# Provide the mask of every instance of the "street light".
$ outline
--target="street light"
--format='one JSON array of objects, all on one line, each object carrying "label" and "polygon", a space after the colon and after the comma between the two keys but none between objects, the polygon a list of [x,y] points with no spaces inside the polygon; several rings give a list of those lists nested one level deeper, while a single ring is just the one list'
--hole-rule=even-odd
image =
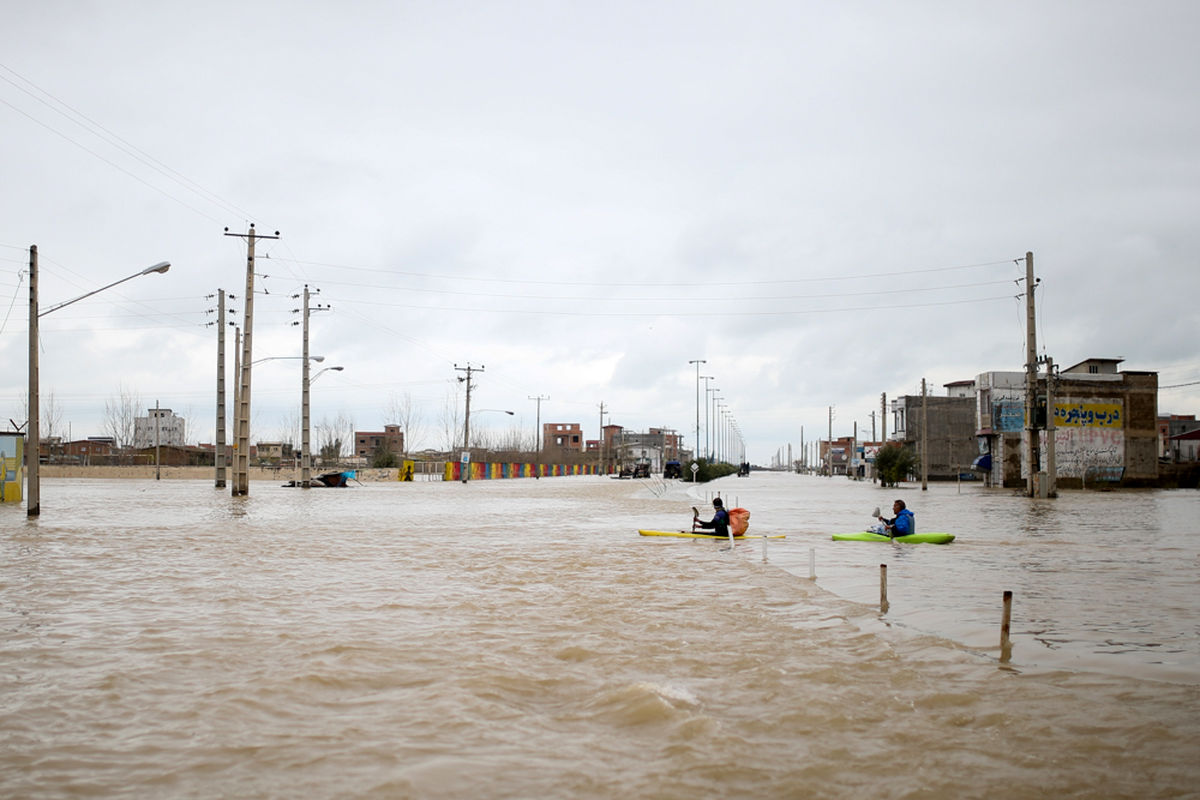
[{"label": "street light", "polygon": [[40,516],[40,414],[38,344],[39,332],[38,321],[40,317],[135,278],[155,273],[160,274],[169,271],[170,263],[165,260],[126,277],[74,298],[51,306],[39,313],[38,296],[37,247],[33,244],[30,248],[30,282],[28,384],[29,405],[27,427],[28,448],[26,453],[27,473],[27,516]]},{"label": "street light", "polygon": [[693,460],[699,457],[700,446],[699,443],[699,434],[700,428],[699,421],[700,399],[700,388],[699,384],[700,378],[700,364],[707,364],[706,360],[688,360],[688,364],[694,364],[696,368],[696,416],[695,433],[696,437],[694,449]]},{"label": "street light", "polygon": [[[305,369],[302,378],[302,420],[303,424],[302,437],[301,470],[301,487],[308,488],[311,480],[310,415],[310,387],[322,374],[328,371],[344,371],[344,366],[332,366],[319,370],[311,379]],[[309,357],[313,360],[321,361],[324,357]]]},{"label": "street light", "polygon": [[330,371],[343,371],[345,367],[341,366],[333,366],[324,368],[311,377],[309,381],[309,385],[316,381],[319,376],[325,372]]},{"label": "street light", "polygon": [[[305,358],[302,356],[281,356],[279,357],[268,357],[256,360],[251,362],[251,366],[259,364],[267,361],[276,360],[299,360]],[[319,363],[324,361],[324,356],[318,356],[308,356],[309,360],[314,361]]]}]

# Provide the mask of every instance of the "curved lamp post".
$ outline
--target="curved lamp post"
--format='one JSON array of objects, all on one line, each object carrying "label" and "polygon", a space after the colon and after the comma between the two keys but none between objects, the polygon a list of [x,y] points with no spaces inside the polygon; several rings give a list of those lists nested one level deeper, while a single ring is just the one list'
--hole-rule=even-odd
[{"label": "curved lamp post", "polygon": [[39,312],[38,299],[37,246],[30,246],[30,280],[28,384],[28,396],[29,400],[26,461],[27,467],[27,517],[40,516],[40,415],[38,344],[39,330],[38,321],[41,317],[130,280],[149,274],[161,274],[167,272],[171,266],[169,262],[160,262],[131,275],[69,300],[55,304]]},{"label": "curved lamp post", "polygon": [[[344,366],[332,366],[321,369],[309,379],[306,369],[303,377],[302,398],[302,420],[303,424],[302,433],[301,473],[301,487],[308,488],[311,478],[310,390],[311,384],[327,371],[344,371]],[[313,360],[323,360],[323,357],[312,357]]]}]

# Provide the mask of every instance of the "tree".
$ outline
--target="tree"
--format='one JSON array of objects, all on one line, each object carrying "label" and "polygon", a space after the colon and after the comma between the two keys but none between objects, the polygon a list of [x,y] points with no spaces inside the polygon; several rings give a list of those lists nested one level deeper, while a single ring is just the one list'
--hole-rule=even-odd
[{"label": "tree", "polygon": [[422,436],[424,427],[422,414],[414,406],[410,392],[405,391],[402,396],[391,395],[384,410],[385,416],[391,423],[400,425],[404,435],[404,446],[406,454],[417,448],[417,443]]},{"label": "tree", "polygon": [[52,389],[43,401],[40,418],[41,422],[41,437],[48,439],[61,435],[60,429],[63,413],[62,405],[57,401],[54,391]]},{"label": "tree", "polygon": [[456,382],[446,393],[444,399],[441,420],[441,428],[440,432],[444,451],[450,452],[461,446],[463,428],[460,407],[458,386]]},{"label": "tree", "polygon": [[113,439],[115,445],[122,450],[132,446],[137,417],[142,405],[141,397],[133,390],[121,384],[118,389],[118,396],[105,400],[104,432]]},{"label": "tree", "polygon": [[353,442],[354,422],[344,411],[339,411],[337,416],[331,423],[326,417],[316,426],[317,440],[319,442],[318,451],[323,462],[337,462],[342,456],[345,442]]},{"label": "tree", "polygon": [[876,469],[883,487],[894,486],[906,479],[908,475],[914,471],[916,463],[916,458],[913,451],[895,442],[890,442],[879,450],[876,456]]},{"label": "tree", "polygon": [[372,454],[371,461],[371,466],[375,468],[393,468],[399,466],[399,460],[395,454],[386,448],[385,443],[381,441],[376,446]]}]

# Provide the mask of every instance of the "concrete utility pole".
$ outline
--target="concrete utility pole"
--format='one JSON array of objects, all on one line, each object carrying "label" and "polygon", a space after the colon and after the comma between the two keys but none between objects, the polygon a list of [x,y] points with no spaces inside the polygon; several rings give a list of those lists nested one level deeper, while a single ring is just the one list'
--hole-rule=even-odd
[{"label": "concrete utility pole", "polygon": [[218,288],[217,297],[217,329],[218,334],[217,351],[216,408],[215,475],[215,488],[224,488],[226,484],[226,422],[227,418],[226,397],[225,339],[226,331],[226,291]]},{"label": "concrete utility pole", "polygon": [[459,377],[458,381],[465,384],[465,400],[464,433],[463,446],[464,450],[469,452],[470,405],[471,399],[471,393],[474,386],[472,378],[473,373],[486,371],[483,365],[479,367],[472,367],[468,361],[467,366],[463,367],[454,366],[455,370],[466,373],[464,377]]},{"label": "concrete utility pole", "polygon": [[832,479],[832,467],[833,463],[832,448],[832,423],[834,406],[828,406],[828,440],[827,444],[828,466],[828,477]]},{"label": "concrete utility pole", "polygon": [[1026,372],[1025,424],[1027,443],[1026,456],[1028,464],[1027,483],[1027,496],[1036,497],[1037,453],[1038,449],[1036,419],[1035,421],[1037,366],[1035,320],[1035,290],[1036,282],[1034,278],[1033,256],[1032,252],[1026,252],[1026,341],[1027,345]]},{"label": "concrete utility pole", "polygon": [[155,479],[159,481],[161,477],[160,468],[160,447],[161,415],[159,402],[156,398],[155,415],[155,464],[156,468],[155,473]]},{"label": "concrete utility pole", "polygon": [[[242,339],[240,327],[235,325],[234,360],[234,372],[235,376],[241,374],[241,359]],[[235,380],[233,392],[233,404],[236,411],[239,405],[239,392],[240,380]],[[231,462],[236,469],[236,462],[231,458]],[[234,444],[235,452],[237,447],[236,438]]]},{"label": "concrete utility pole", "polygon": [[599,472],[604,475],[604,428],[605,402],[599,403],[600,427],[598,447]]},{"label": "concrete utility pole", "polygon": [[[853,432],[847,470],[849,478],[850,469],[854,466],[854,461],[856,456],[858,440],[857,425],[857,419],[853,423]],[[857,477],[856,470],[854,477]]]},{"label": "concrete utility pole", "polygon": [[1056,479],[1056,423],[1054,411],[1054,392],[1053,388],[1054,374],[1054,366],[1053,359],[1047,355],[1045,360],[1047,372],[1046,385],[1047,390],[1046,395],[1046,437],[1048,482],[1047,489],[1047,498],[1057,498]]},{"label": "concrete utility pole", "polygon": [[881,445],[886,444],[887,416],[887,407],[886,392],[881,394],[881,435],[880,439]]},{"label": "concrete utility pole", "polygon": [[926,379],[922,377],[922,420],[921,424],[922,432],[921,443],[922,491],[926,491],[928,487],[928,397],[927,392]]},{"label": "concrete utility pole", "polygon": [[29,393],[27,397],[27,424],[25,448],[26,474],[26,508],[28,517],[40,516],[40,422],[38,389],[40,380],[38,354],[39,326],[38,277],[38,250],[36,245],[31,245],[29,267],[28,375]]},{"label": "concrete utility pole", "polygon": [[279,239],[279,231],[272,236],[257,235],[252,223],[247,234],[234,234],[225,229],[225,235],[247,239],[247,261],[244,304],[244,317],[240,358],[240,372],[237,383],[237,416],[235,424],[236,450],[234,457],[234,475],[231,494],[235,496],[249,495],[250,423],[251,407],[252,347],[255,243],[257,239]]},{"label": "concrete utility pole", "polygon": [[310,289],[306,283],[303,290],[302,319],[301,323],[302,329],[302,424],[301,469],[300,486],[308,489],[311,479],[310,419],[310,383],[309,328],[310,315],[314,311],[325,311],[330,309],[329,305],[319,305],[313,308],[310,304]]},{"label": "concrete utility pole", "polygon": [[534,396],[527,396],[527,399],[534,400],[536,404],[535,451],[537,454],[537,469],[535,472],[535,478],[540,479],[542,455],[542,432],[540,420],[540,408],[542,400],[549,400],[550,396]]}]

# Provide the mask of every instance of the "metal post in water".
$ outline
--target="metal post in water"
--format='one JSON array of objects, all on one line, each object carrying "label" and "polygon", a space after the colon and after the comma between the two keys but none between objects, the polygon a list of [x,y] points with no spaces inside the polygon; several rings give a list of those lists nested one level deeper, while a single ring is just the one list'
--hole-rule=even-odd
[{"label": "metal post in water", "polygon": [[815,581],[816,577],[815,568],[815,548],[809,548],[809,579]]},{"label": "metal post in water", "polygon": [[763,534],[762,541],[762,562],[767,564],[768,558],[768,542],[766,534]]},{"label": "metal post in water", "polygon": [[1007,663],[1011,658],[1011,653],[1012,647],[1010,637],[1010,626],[1011,620],[1012,598],[1013,594],[1011,590],[1006,590],[1003,594],[1003,608],[1001,630],[1001,654],[1000,659],[1001,663]]},{"label": "metal post in water", "polygon": [[887,596],[887,564],[880,564],[880,608],[881,612],[886,613],[889,607]]}]

